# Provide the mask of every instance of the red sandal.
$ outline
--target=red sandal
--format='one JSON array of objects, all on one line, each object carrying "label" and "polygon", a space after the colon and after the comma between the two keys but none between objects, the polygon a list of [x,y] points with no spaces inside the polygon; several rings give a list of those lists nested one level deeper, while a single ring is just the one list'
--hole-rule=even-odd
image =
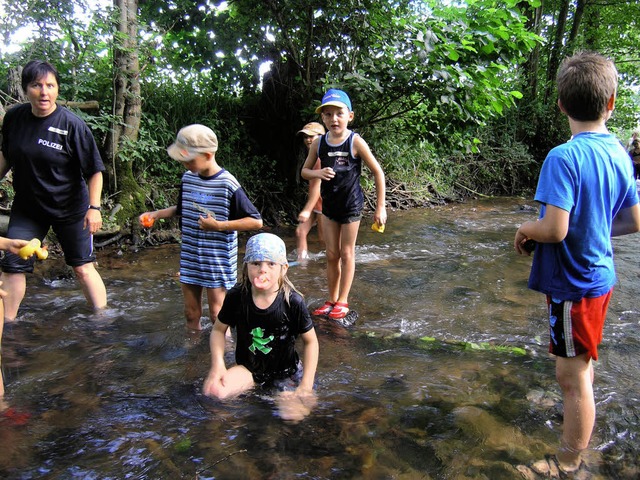
[{"label": "red sandal", "polygon": [[334,307],[334,303],[327,301],[326,301],[323,306],[320,307],[316,309],[312,312],[312,315],[319,316],[326,316],[330,314]]},{"label": "red sandal", "polygon": [[348,303],[337,302],[333,305],[333,309],[329,313],[329,318],[336,320],[345,318],[349,312],[349,308]]}]

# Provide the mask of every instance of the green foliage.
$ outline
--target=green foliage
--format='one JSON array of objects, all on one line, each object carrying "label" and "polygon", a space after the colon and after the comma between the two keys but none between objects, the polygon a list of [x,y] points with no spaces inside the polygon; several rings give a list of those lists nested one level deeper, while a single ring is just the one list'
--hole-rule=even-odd
[{"label": "green foliage", "polygon": [[[637,51],[640,43],[640,3],[621,0],[616,0],[609,2],[569,2],[566,17],[562,17],[564,2],[544,2],[530,21],[535,24],[534,18],[539,18],[540,34],[544,40],[530,58],[539,60],[523,66],[522,73],[528,84],[523,86],[528,92],[516,112],[520,127],[517,137],[527,144],[531,153],[540,163],[551,148],[567,140],[570,135],[566,119],[559,111],[556,105],[556,91],[555,78],[558,65],[552,60],[560,60],[578,50],[596,51],[614,60],[620,75],[616,110],[607,125],[610,130],[621,135],[640,124],[640,104],[638,93],[640,74]],[[582,17],[577,6],[584,7]]]},{"label": "green foliage", "polygon": [[528,193],[536,184],[541,163],[535,157],[531,152],[531,147],[517,139],[520,125],[516,113],[516,108],[511,108],[504,116],[498,117],[487,123],[486,128],[475,128],[475,135],[476,147],[472,153],[464,155],[453,154],[451,160],[459,164],[465,170],[463,175],[458,179],[457,183],[466,189],[476,191],[486,195],[516,195]]},{"label": "green foliage", "polygon": [[[174,204],[183,167],[165,154],[180,127],[193,123],[207,124],[218,134],[220,145],[216,160],[236,176],[260,209],[279,217],[284,209],[295,209],[300,195],[297,130],[305,122],[318,119],[314,109],[326,88],[335,86],[349,91],[356,115],[352,127],[363,134],[390,179],[403,182],[411,198],[453,198],[461,191],[491,195],[521,193],[534,185],[540,163],[550,148],[569,138],[567,122],[556,107],[553,62],[578,49],[595,49],[615,59],[621,78],[616,111],[608,126],[623,138],[640,123],[638,58],[640,3],[617,0],[608,3],[570,2],[566,22],[558,22],[562,2],[470,0],[461,3],[432,0],[305,0],[209,2],[141,0],[138,39],[143,117],[138,141],[126,144],[106,163],[131,162],[136,182],[144,186],[149,204],[158,208]],[[63,5],[49,0],[6,0],[0,31],[6,37],[21,25],[36,24],[36,33],[17,53],[0,58],[0,90],[6,91],[7,70],[33,58],[47,58],[59,68],[62,77],[61,99],[100,101],[100,115],[83,115],[101,146],[119,120],[113,116],[113,60],[114,22],[110,9],[94,12],[86,0],[73,0]],[[363,183],[369,193],[375,186],[365,168]],[[81,20],[73,11],[89,14],[91,21]],[[272,66],[262,79],[259,73],[266,63]],[[578,5],[585,5],[584,17],[579,16]]]},{"label": "green foliage", "polygon": [[[454,182],[458,175],[459,166],[439,154],[429,142],[399,142],[391,136],[382,137],[371,137],[370,145],[388,178],[393,179],[405,185],[406,190],[414,201],[432,201],[437,202],[445,198],[456,198]],[[369,189],[373,192],[373,183]]]},{"label": "green foliage", "polygon": [[180,163],[172,160],[167,156],[166,148],[176,139],[174,129],[170,128],[165,117],[159,115],[143,114],[139,136],[135,146],[136,151],[131,157],[138,160],[134,162],[134,171],[141,182],[148,182],[154,179],[159,179],[163,184],[182,172],[183,168]]},{"label": "green foliage", "polygon": [[[462,195],[516,195],[528,191],[536,182],[539,166],[525,144],[514,140],[514,130],[517,125],[510,117],[502,117],[487,123],[484,127],[474,127],[467,129],[466,138],[451,138],[451,145],[468,145],[467,149],[452,149],[436,148],[432,143],[423,141],[418,143],[396,130],[385,132],[378,129],[373,130],[370,145],[387,176],[403,183],[416,199],[425,198],[435,201],[442,199],[454,199]],[[462,131],[455,135],[463,136]]]},{"label": "green foliage", "polygon": [[[46,59],[56,66],[61,77],[60,94],[61,99],[79,101],[89,99],[103,102],[111,90],[111,68],[109,54],[111,31],[110,10],[99,11],[89,2],[78,0],[63,3],[49,0],[36,0],[28,2],[7,0],[5,6],[4,17],[0,23],[0,33],[7,40],[18,27],[33,25],[33,38],[25,42],[17,53],[5,56],[2,60],[2,81],[7,81],[6,69],[22,65],[33,59]],[[82,17],[91,18],[86,24]]]},{"label": "green foliage", "polygon": [[5,180],[0,182],[0,204],[4,207],[10,206],[12,202],[15,195],[13,188],[11,183]]},{"label": "green foliage", "polygon": [[[135,160],[135,170],[140,183],[153,193],[152,204],[159,208],[175,203],[181,176],[184,172],[184,167],[166,155],[166,149],[174,140],[178,130],[188,124],[199,123],[209,126],[216,133],[219,143],[216,159],[220,166],[231,172],[238,180],[253,201],[268,208],[269,198],[284,190],[282,179],[278,177],[275,160],[260,154],[260,148],[250,134],[248,123],[241,120],[223,121],[227,119],[247,118],[251,113],[253,103],[228,96],[204,94],[185,81],[176,83],[166,82],[153,85],[147,83],[143,88],[145,105],[139,140],[133,146],[135,151],[124,154]],[[173,192],[172,196],[160,193]]]},{"label": "green foliage", "polygon": [[[482,124],[492,117],[500,115],[523,95],[513,87],[518,73],[508,67],[523,60],[536,44],[538,37],[527,31],[524,18],[515,7],[482,0],[461,4],[425,3],[422,10],[411,10],[402,16],[379,16],[369,20],[369,30],[365,38],[373,36],[377,40],[371,45],[363,45],[362,51],[366,52],[358,62],[357,71],[340,74],[337,70],[340,65],[328,72],[327,79],[333,76],[355,97],[354,105],[363,105],[363,123],[385,122],[392,118],[404,118],[404,128],[411,130],[416,141],[428,141],[451,149],[454,132],[471,124]],[[375,37],[372,31],[381,32]],[[464,144],[456,148],[467,148]],[[373,46],[375,54],[370,54]]]},{"label": "green foliage", "polygon": [[[515,2],[476,0],[462,4],[445,4],[438,2],[345,0],[335,3],[292,0],[282,2],[238,0],[228,4],[226,9],[208,5],[195,7],[187,2],[178,2],[175,9],[166,9],[164,2],[144,1],[142,15],[154,19],[153,31],[162,31],[162,47],[155,50],[169,64],[176,75],[186,78],[196,69],[211,79],[214,94],[235,90],[242,94],[251,94],[259,88],[258,66],[265,62],[273,62],[272,72],[285,87],[282,94],[291,95],[292,106],[312,117],[312,108],[328,86],[340,86],[350,93],[358,115],[356,126],[387,122],[391,118],[406,118],[405,127],[413,129],[416,141],[435,140],[437,144],[448,145],[453,131],[462,124],[483,122],[510,107],[521,94],[513,85],[515,72],[510,66],[525,59],[538,40],[537,36],[529,32]],[[436,116],[439,129],[429,128]],[[270,117],[284,112],[267,112]]]}]

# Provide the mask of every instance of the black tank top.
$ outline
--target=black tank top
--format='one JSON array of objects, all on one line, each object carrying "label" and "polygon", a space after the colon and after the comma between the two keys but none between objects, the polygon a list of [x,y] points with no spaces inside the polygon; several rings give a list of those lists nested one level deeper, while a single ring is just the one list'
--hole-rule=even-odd
[{"label": "black tank top", "polygon": [[321,181],[321,195],[323,202],[323,214],[333,219],[337,219],[360,215],[364,205],[364,196],[360,184],[360,179],[362,162],[360,158],[354,157],[353,152],[353,140],[357,134],[351,131],[350,136],[339,145],[333,145],[328,142],[328,133],[321,137],[318,148],[318,156],[321,161],[321,168],[332,167],[336,174],[330,181]]}]

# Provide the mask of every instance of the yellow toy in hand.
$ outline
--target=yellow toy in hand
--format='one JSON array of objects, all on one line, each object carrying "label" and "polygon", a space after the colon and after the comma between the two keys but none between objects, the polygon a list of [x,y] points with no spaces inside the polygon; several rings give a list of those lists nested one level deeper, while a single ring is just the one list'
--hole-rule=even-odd
[{"label": "yellow toy in hand", "polygon": [[385,225],[384,224],[380,225],[377,221],[373,223],[371,228],[375,231],[381,233],[383,233],[385,229]]},{"label": "yellow toy in hand", "polygon": [[48,251],[46,247],[41,247],[41,243],[39,239],[34,238],[25,246],[20,249],[18,253],[20,257],[24,260],[26,260],[35,254],[39,260],[45,260],[48,256]]}]

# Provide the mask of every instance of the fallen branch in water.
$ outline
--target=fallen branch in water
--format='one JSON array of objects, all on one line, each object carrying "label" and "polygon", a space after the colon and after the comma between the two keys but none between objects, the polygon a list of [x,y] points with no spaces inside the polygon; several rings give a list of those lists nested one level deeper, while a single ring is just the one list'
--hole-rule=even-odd
[{"label": "fallen branch in water", "polygon": [[124,236],[121,232],[113,237],[110,238],[102,242],[97,242],[93,245],[97,248],[102,248],[118,241]]},{"label": "fallen branch in water", "polygon": [[469,188],[464,185],[463,185],[458,182],[454,182],[454,184],[472,193],[481,197],[488,198],[491,196],[480,193]]},{"label": "fallen branch in water", "polygon": [[201,469],[196,472],[196,479],[198,479],[201,473],[213,468],[220,463],[227,460],[231,457],[237,454],[241,453],[245,453],[248,451],[245,449],[241,449],[243,450],[239,450],[230,453],[224,457],[220,459],[211,465],[207,466],[206,467]]}]

